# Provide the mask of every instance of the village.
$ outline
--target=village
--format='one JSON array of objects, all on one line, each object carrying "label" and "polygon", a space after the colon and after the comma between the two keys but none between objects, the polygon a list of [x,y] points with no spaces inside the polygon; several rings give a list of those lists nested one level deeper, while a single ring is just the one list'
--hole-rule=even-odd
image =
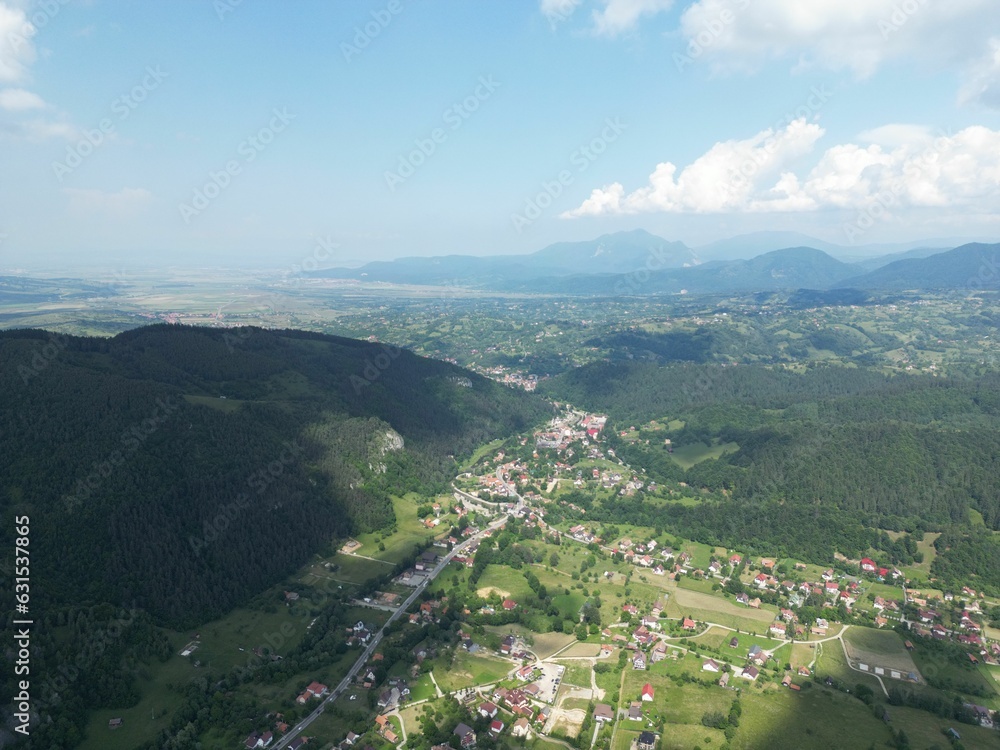
[{"label": "village", "polygon": [[[385,586],[355,601],[374,614],[396,611],[404,591],[425,587],[419,601],[357,674],[348,692],[333,704],[350,727],[335,747],[494,747],[508,743],[630,750],[681,747],[696,735],[718,736],[719,746],[741,736],[739,715],[773,704],[806,710],[817,697],[850,703],[861,699],[884,708],[873,726],[891,726],[916,712],[917,697],[961,690],[961,720],[942,720],[952,740],[982,731],[995,738],[1000,721],[994,672],[1000,665],[1000,645],[986,615],[998,603],[967,586],[958,591],[939,591],[927,580],[913,580],[912,571],[866,556],[854,561],[838,555],[826,565],[712,547],[650,529],[587,520],[587,508],[563,496],[582,489],[624,496],[658,491],[641,470],[626,466],[601,439],[607,417],[568,409],[545,428],[483,458],[475,469],[457,477],[450,500],[441,498],[422,510],[421,524],[434,536],[429,546]],[[349,648],[362,648],[378,625],[360,620],[343,633]],[[295,703],[305,706],[326,695],[327,685],[315,680],[301,688]],[[430,575],[447,552],[469,537],[477,537],[435,580]],[[268,747],[276,733],[247,736],[246,747]]]}]

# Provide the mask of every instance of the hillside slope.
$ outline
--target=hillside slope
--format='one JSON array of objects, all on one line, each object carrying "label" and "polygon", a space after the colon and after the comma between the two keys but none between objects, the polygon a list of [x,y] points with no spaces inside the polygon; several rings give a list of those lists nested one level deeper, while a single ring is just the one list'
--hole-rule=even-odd
[{"label": "hillside slope", "polygon": [[334,537],[392,523],[389,492],[443,490],[453,470],[452,456],[469,452],[483,442],[525,428],[545,414],[541,401],[448,364],[366,342],[294,331],[228,330],[151,326],[106,339],[55,337],[40,331],[0,332],[1,391],[0,412],[0,501],[6,517],[30,515],[38,607],[96,603],[135,604],[163,624],[187,626],[221,614],[288,574]]}]

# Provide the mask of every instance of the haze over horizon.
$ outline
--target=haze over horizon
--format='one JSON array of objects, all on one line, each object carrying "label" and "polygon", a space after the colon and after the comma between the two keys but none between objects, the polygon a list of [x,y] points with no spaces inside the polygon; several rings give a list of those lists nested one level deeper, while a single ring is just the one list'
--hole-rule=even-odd
[{"label": "haze over horizon", "polygon": [[123,6],[99,0],[55,2],[0,0],[0,153],[6,179],[0,181],[0,266],[50,272],[70,267],[281,266],[299,262],[325,241],[331,266],[422,255],[530,253],[558,241],[586,240],[636,227],[694,247],[748,232],[793,231],[846,247],[937,238],[997,238],[1000,185],[1000,18],[984,0],[953,6],[882,0],[815,8],[804,18],[793,0],[527,0],[500,4],[378,2],[284,5],[223,0],[195,5]]}]

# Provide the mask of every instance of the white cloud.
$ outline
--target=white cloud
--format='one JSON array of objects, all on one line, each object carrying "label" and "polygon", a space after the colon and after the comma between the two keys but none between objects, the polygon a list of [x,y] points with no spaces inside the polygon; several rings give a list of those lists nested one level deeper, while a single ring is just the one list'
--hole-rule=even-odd
[{"label": "white cloud", "polygon": [[870,75],[886,60],[914,57],[925,60],[962,59],[983,51],[989,38],[1000,30],[1000,21],[993,0],[950,0],[946,3],[927,0],[812,0],[806,4],[799,0],[696,0],[683,12],[680,27],[685,37],[696,42],[700,33],[706,57],[722,67],[756,65],[770,58],[792,58],[802,64],[851,69],[860,76]]},{"label": "white cloud", "polygon": [[8,3],[0,2],[0,83],[15,83],[21,81],[26,76],[27,68],[35,59],[35,50],[31,40],[35,33],[35,28],[29,21],[24,11]]},{"label": "white cloud", "polygon": [[596,190],[579,208],[565,213],[566,217],[614,213],[667,212],[699,213],[773,209],[790,210],[811,207],[807,201],[803,201],[795,178],[787,173],[788,165],[809,151],[824,132],[818,125],[797,118],[781,130],[767,129],[746,140],[719,142],[678,174],[678,167],[670,162],[659,163],[650,177],[649,185],[626,195],[620,183]]},{"label": "white cloud", "polygon": [[540,12],[553,24],[567,20],[576,10],[582,2],[582,0],[541,0],[540,5]]},{"label": "white cloud", "polygon": [[966,80],[959,94],[960,101],[964,103],[975,101],[996,109],[1000,109],[1000,36],[990,39],[988,51],[981,57],[970,64],[967,71]]},{"label": "white cloud", "polygon": [[[955,207],[988,212],[1000,199],[1000,132],[976,125],[953,134],[885,147],[879,143],[841,144],[828,148],[803,178],[790,168],[812,150],[824,131],[818,126],[798,119],[777,132],[768,129],[747,140],[719,142],[677,175],[677,167],[668,161],[657,165],[647,185],[628,194],[619,182],[595,190],[578,208],[564,213],[563,217],[659,212],[676,213],[738,213],[860,208],[877,199],[908,207]],[[886,135],[903,126],[888,126],[870,131],[889,143]]]},{"label": "white cloud", "polygon": [[[655,15],[671,8],[674,0],[593,0],[594,7],[590,15],[592,30],[595,34],[606,36],[617,36],[634,30],[641,18]],[[567,20],[583,4],[584,0],[540,0],[540,12],[553,24]]]},{"label": "white cloud", "polygon": [[592,11],[592,18],[595,32],[602,35],[615,36],[619,34],[633,30],[641,17],[654,15],[667,10],[673,5],[673,0],[600,0],[604,5],[603,9],[596,9]]},{"label": "white cloud", "polygon": [[0,108],[9,111],[21,111],[45,108],[45,103],[38,95],[23,89],[15,88],[8,89],[0,89]]},{"label": "white cloud", "polygon": [[894,147],[909,144],[918,144],[933,140],[934,134],[931,128],[916,124],[892,123],[864,131],[858,135],[858,140],[867,143],[876,144],[882,146]]},{"label": "white cloud", "polygon": [[142,188],[125,188],[117,192],[110,192],[94,189],[65,188],[62,192],[69,197],[69,211],[79,217],[117,218],[121,219],[133,217],[141,213],[150,205],[153,196],[151,192]]},{"label": "white cloud", "polygon": [[964,82],[961,94],[962,101],[978,100],[1000,109],[1000,17],[994,0],[809,0],[695,0],[682,13],[680,25],[689,58],[705,61],[716,71],[753,70],[769,60],[790,60],[795,68],[818,67],[850,71],[862,78],[872,75],[881,65],[892,61],[911,63],[929,70],[945,68],[957,71]]},{"label": "white cloud", "polygon": [[0,119],[0,136],[10,138],[38,142],[53,138],[71,141],[78,140],[81,136],[80,131],[71,124],[65,121],[50,121],[38,119],[28,120],[10,120]]}]

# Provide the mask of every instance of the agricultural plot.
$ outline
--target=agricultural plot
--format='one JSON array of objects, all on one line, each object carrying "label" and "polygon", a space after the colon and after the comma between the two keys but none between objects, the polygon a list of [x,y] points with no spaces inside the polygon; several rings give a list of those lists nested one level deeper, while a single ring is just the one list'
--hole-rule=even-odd
[{"label": "agricultural plot", "polygon": [[868,710],[860,710],[858,701],[850,696],[813,686],[798,692],[777,688],[762,692],[744,691],[741,701],[743,708],[740,726],[730,745],[733,750],[800,750],[804,748],[868,748],[873,742],[877,746],[889,738],[889,729]]},{"label": "agricultural plot", "polygon": [[434,664],[434,677],[442,691],[451,692],[466,687],[496,682],[506,677],[513,666],[510,662],[493,657],[478,654],[474,655],[460,651],[455,653],[454,658],[450,664],[440,660]]},{"label": "agricultural plot", "polygon": [[709,622],[742,630],[760,632],[766,631],[769,624],[774,618],[776,609],[769,608],[754,609],[740,605],[720,597],[675,587],[667,603],[666,613],[671,617],[676,618],[687,616],[701,622]]},{"label": "agricultural plot", "polygon": [[875,674],[897,679],[905,678],[910,672],[919,675],[917,667],[908,651],[904,647],[902,638],[896,632],[860,627],[849,627],[843,637],[851,662],[856,666],[864,664]]}]

